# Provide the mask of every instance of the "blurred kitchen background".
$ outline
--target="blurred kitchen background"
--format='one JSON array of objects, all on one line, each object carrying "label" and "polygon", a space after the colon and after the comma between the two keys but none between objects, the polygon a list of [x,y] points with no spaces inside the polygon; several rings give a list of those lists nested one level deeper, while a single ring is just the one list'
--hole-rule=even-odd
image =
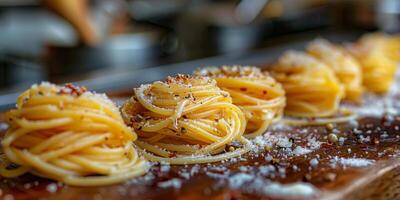
[{"label": "blurred kitchen background", "polygon": [[135,70],[221,55],[237,55],[275,46],[293,41],[309,39],[326,34],[342,34],[359,35],[367,31],[399,32],[400,28],[400,0],[394,0],[188,0],[40,0],[0,0],[0,95],[18,91],[42,80],[47,80],[58,83],[82,80],[114,73],[128,72],[135,74]]}]

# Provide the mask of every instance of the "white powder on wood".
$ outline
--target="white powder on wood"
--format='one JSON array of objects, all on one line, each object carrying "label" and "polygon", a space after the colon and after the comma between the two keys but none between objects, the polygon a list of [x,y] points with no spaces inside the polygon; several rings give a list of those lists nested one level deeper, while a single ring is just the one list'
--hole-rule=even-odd
[{"label": "white powder on wood", "polygon": [[359,158],[339,158],[337,156],[330,160],[331,164],[331,166],[336,167],[337,164],[339,164],[343,166],[356,167],[365,167],[371,165],[376,162],[374,160]]},{"label": "white powder on wood", "polygon": [[176,178],[166,181],[158,183],[158,186],[164,188],[172,187],[175,188],[179,189],[181,187],[182,183],[183,182],[179,179]]}]

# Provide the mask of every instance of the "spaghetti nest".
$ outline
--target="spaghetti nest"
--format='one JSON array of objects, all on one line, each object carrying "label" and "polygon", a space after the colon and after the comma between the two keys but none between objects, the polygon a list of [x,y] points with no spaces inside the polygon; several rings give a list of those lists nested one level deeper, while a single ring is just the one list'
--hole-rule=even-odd
[{"label": "spaghetti nest", "polygon": [[400,36],[398,35],[391,35],[380,32],[377,32],[373,33],[369,33],[362,36],[358,42],[363,44],[365,46],[369,46],[369,48],[373,48],[378,46],[383,52],[386,56],[396,62],[400,61]]},{"label": "spaghetti nest", "polygon": [[249,150],[249,142],[241,135],[244,133],[246,122],[242,111],[236,106],[232,104],[231,98],[227,92],[223,91],[217,87],[215,80],[205,77],[195,77],[184,75],[179,75],[175,77],[168,77],[164,82],[158,81],[151,84],[143,85],[138,88],[134,89],[134,96],[123,105],[122,109],[123,117],[127,123],[134,127],[139,137],[135,143],[144,150],[145,157],[152,161],[165,162],[172,164],[186,164],[216,162],[241,155]]},{"label": "spaghetti nest", "polygon": [[331,68],[335,73],[336,76],[345,89],[345,99],[356,102],[360,101],[363,92],[362,81],[362,75],[361,68],[357,61],[348,53],[344,49],[339,46],[333,44],[326,40],[322,39],[318,39],[313,41],[308,45],[307,49],[308,53],[314,56]]},{"label": "spaghetti nest", "polygon": [[327,66],[313,57],[303,52],[289,51],[282,55],[272,69],[272,74],[283,86],[286,93],[287,103],[285,111],[288,115],[299,117],[323,117],[330,116],[338,111],[340,101],[343,95],[343,88],[335,76],[334,72]]},{"label": "spaghetti nest", "polygon": [[[383,93],[387,92],[394,81],[396,71],[397,67],[397,61],[398,55],[393,52],[398,52],[398,50],[391,50],[398,48],[394,44],[396,42],[388,42],[392,40],[390,40],[380,35],[365,35],[358,41],[352,45],[348,46],[348,50],[355,56],[361,65],[363,76],[363,84],[367,90],[378,93]],[[394,46],[388,44],[393,43]]]},{"label": "spaghetti nest", "polygon": [[15,177],[30,172],[36,175],[53,179],[75,186],[94,186],[118,183],[145,173],[148,167],[145,161],[139,157],[131,142],[138,137],[130,128],[126,126],[116,106],[104,95],[100,95],[85,91],[85,88],[68,85],[61,87],[47,83],[43,83],[39,85],[34,85],[18,97],[16,109],[9,111],[6,115],[10,127],[1,142],[4,153],[0,168],[0,174],[5,177]]},{"label": "spaghetti nest", "polygon": [[234,104],[240,107],[244,113],[247,120],[247,124],[245,134],[246,137],[254,137],[264,133],[272,122],[281,119],[286,100],[284,91],[280,83],[276,82],[267,72],[263,73],[259,68],[247,66],[243,67],[239,66],[223,66],[219,68],[211,67],[197,70],[194,74],[208,76],[216,80],[219,87],[224,90],[230,93]]}]

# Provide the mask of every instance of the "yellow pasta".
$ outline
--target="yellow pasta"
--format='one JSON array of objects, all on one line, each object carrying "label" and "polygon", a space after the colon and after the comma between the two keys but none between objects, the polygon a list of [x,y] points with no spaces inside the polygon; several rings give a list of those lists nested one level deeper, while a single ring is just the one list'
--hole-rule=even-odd
[{"label": "yellow pasta", "polygon": [[183,164],[204,163],[215,162],[239,156],[249,150],[249,141],[242,136],[245,129],[245,125],[246,121],[242,112],[238,107],[232,104],[231,98],[227,92],[223,91],[217,87],[215,80],[205,77],[195,77],[184,75],[179,75],[175,77],[169,77],[164,81],[158,81],[151,84],[143,85],[138,88],[134,89],[135,95],[123,105],[122,109],[123,117],[128,124],[134,127],[139,136],[135,144],[144,150],[145,157],[151,161],[166,162],[179,165]]},{"label": "yellow pasta", "polygon": [[230,93],[234,104],[240,107],[244,113],[247,120],[247,124],[245,134],[246,137],[254,137],[264,133],[272,122],[281,119],[286,100],[284,91],[280,83],[276,82],[267,72],[263,73],[259,68],[248,66],[243,67],[239,66],[223,66],[219,68],[215,67],[211,67],[197,70],[194,74],[208,76],[216,80],[219,87],[224,90]]},{"label": "yellow pasta", "polygon": [[377,32],[375,33],[371,33],[363,35],[360,39],[359,42],[365,46],[368,46],[368,48],[380,48],[387,57],[396,62],[400,61],[400,37],[395,35],[389,35],[381,32]]},{"label": "yellow pasta", "polygon": [[344,92],[343,87],[336,78],[334,72],[326,65],[315,58],[303,52],[293,51],[288,51],[281,56],[277,62],[272,68],[272,74],[275,79],[282,84],[286,94],[287,103],[286,104],[285,113],[292,116],[301,117],[324,117],[334,115],[338,110],[339,104]]},{"label": "yellow pasta", "polygon": [[349,52],[351,52],[360,63],[363,75],[363,84],[367,90],[378,93],[384,93],[388,91],[394,80],[395,75],[397,66],[397,62],[391,57],[396,55],[391,55],[388,52],[391,47],[388,47],[386,40],[376,36],[365,36],[358,41],[354,44],[348,47]]},{"label": "yellow pasta", "polygon": [[0,168],[0,175],[4,177],[15,177],[28,172],[44,177],[53,179],[70,185],[81,186],[94,186],[115,184],[143,174],[147,171],[148,166],[144,159],[139,157],[132,143],[137,136],[130,128],[126,126],[116,106],[104,95],[95,94],[88,92],[82,87],[76,87],[69,84],[63,87],[47,83],[43,83],[39,85],[34,85],[18,97],[17,108],[6,113],[7,120],[10,126],[1,143],[4,153]]},{"label": "yellow pasta", "polygon": [[329,41],[322,39],[318,39],[313,41],[308,45],[307,49],[308,53],[314,56],[331,68],[335,73],[335,74],[338,79],[343,85],[345,89],[345,99],[358,102],[362,95],[363,90],[362,85],[362,75],[361,68],[356,60],[349,54],[340,47],[329,42]]}]

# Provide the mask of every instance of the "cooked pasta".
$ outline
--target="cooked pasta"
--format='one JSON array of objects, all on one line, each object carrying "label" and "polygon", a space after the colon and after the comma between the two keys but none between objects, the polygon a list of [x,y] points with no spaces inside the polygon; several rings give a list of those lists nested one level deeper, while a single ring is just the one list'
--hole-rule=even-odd
[{"label": "cooked pasta", "polygon": [[384,39],[377,37],[369,36],[371,37],[362,37],[359,41],[352,45],[348,46],[348,50],[355,56],[360,63],[363,75],[363,84],[366,89],[373,92],[380,93],[384,93],[388,91],[394,80],[397,64],[396,60],[394,60],[388,52],[388,48],[387,43]]},{"label": "cooked pasta", "polygon": [[345,99],[358,102],[360,99],[363,91],[362,82],[362,75],[361,68],[357,61],[348,53],[339,46],[333,44],[326,40],[322,39],[318,39],[313,41],[308,45],[307,49],[308,53],[314,56],[331,68],[335,73],[336,76],[345,89]]},{"label": "cooked pasta", "polygon": [[69,84],[63,87],[47,83],[43,83],[39,85],[34,85],[28,90],[21,94],[18,98],[16,108],[5,114],[10,126],[1,143],[4,154],[0,166],[0,174],[4,177],[15,177],[28,172],[44,177],[53,179],[73,186],[94,186],[114,184],[141,175],[147,171],[148,165],[137,153],[132,142],[137,136],[130,128],[125,125],[117,107],[105,96],[88,92],[82,87],[76,87]]},{"label": "cooked pasta", "polygon": [[323,117],[330,116],[337,112],[340,101],[343,95],[343,87],[336,78],[334,72],[327,66],[313,57],[305,53],[296,51],[288,51],[281,56],[277,62],[272,68],[272,74],[278,82],[282,84],[286,94],[287,102],[285,110],[285,113],[291,116],[302,117]]},{"label": "cooked pasta", "polygon": [[234,104],[240,107],[245,115],[247,122],[245,133],[245,137],[254,137],[264,133],[272,122],[281,119],[286,100],[284,91],[281,85],[272,78],[267,72],[263,73],[259,68],[248,66],[243,67],[239,66],[223,66],[219,68],[215,67],[211,67],[197,70],[194,74],[208,76],[216,80],[219,87],[224,90],[230,93]]},{"label": "cooked pasta", "polygon": [[400,61],[400,40],[399,36],[393,35],[389,35],[381,32],[377,32],[375,33],[371,33],[363,35],[360,39],[359,42],[366,46],[370,46],[367,48],[377,48],[375,47],[381,48],[381,49],[386,56],[396,62]]},{"label": "cooked pasta", "polygon": [[164,81],[158,81],[151,84],[142,85],[138,88],[134,89],[134,96],[122,106],[123,117],[128,124],[135,128],[138,135],[138,140],[134,143],[144,150],[145,157],[151,161],[166,162],[179,165],[183,164],[204,163],[215,162],[238,156],[249,150],[249,141],[242,136],[245,129],[245,125],[246,121],[242,112],[238,107],[232,104],[231,98],[227,92],[223,91],[217,87],[215,80],[205,77],[194,77],[186,75],[179,75],[175,77],[169,77]]}]

